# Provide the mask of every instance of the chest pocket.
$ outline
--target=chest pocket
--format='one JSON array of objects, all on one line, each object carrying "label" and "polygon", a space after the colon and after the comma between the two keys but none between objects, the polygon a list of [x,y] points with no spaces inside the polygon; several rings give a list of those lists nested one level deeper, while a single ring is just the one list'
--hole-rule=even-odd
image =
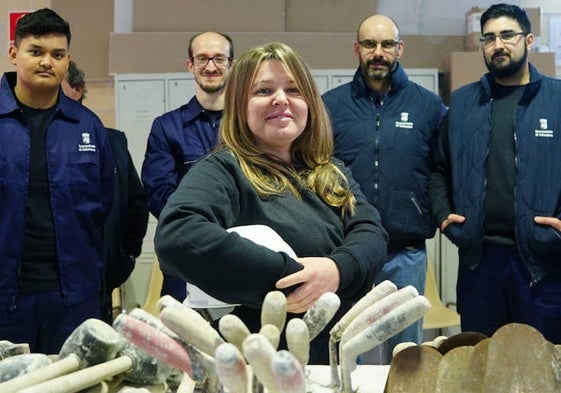
[{"label": "chest pocket", "polygon": [[98,187],[100,174],[99,156],[94,152],[77,152],[70,155],[69,159],[68,174],[68,185],[80,187],[87,186]]}]

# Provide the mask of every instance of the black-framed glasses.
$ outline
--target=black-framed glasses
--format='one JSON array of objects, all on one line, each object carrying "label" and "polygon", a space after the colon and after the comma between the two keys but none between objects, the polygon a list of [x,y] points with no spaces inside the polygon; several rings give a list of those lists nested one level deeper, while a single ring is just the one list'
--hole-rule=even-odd
[{"label": "black-framed glasses", "polygon": [[369,39],[363,39],[365,40],[358,41],[358,44],[369,51],[376,50],[379,44],[384,52],[390,52],[394,50],[397,45],[398,45],[399,41],[391,40],[383,40],[379,42],[375,40]]},{"label": "black-framed glasses", "polygon": [[223,55],[218,55],[211,57],[204,55],[199,55],[189,58],[195,66],[204,67],[212,60],[215,65],[223,67],[228,65],[233,58]]},{"label": "black-framed glasses", "polygon": [[496,41],[497,36],[503,43],[513,43],[519,35],[526,35],[530,33],[524,32],[516,32],[512,30],[504,30],[497,34],[493,33],[488,33],[483,35],[479,40],[484,46],[488,46],[493,45]]}]

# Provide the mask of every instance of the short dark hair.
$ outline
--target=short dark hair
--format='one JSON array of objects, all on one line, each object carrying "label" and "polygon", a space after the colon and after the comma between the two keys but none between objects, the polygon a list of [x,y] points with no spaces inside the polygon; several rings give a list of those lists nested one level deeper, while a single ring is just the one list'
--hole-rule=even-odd
[{"label": "short dark hair", "polygon": [[82,87],[82,94],[80,102],[85,98],[87,91],[85,79],[85,72],[77,66],[73,60],[70,60],[68,69],[65,78],[70,86],[71,88]]},{"label": "short dark hair", "polygon": [[188,47],[188,52],[189,58],[192,58],[193,56],[192,44],[196,38],[203,34],[208,33],[215,33],[221,36],[227,40],[229,44],[230,48],[229,58],[234,58],[234,47],[232,38],[227,34],[216,31],[205,31],[200,33],[193,35],[190,39]]},{"label": "short dark hair", "polygon": [[54,11],[48,8],[43,8],[25,15],[18,20],[15,30],[15,38],[14,43],[16,47],[18,46],[20,41],[24,38],[31,35],[43,35],[51,33],[57,33],[65,35],[67,39],[68,45],[70,45],[71,35],[69,23],[63,19]]},{"label": "short dark hair", "polygon": [[506,17],[517,21],[521,29],[525,33],[531,33],[531,23],[527,14],[525,10],[515,5],[509,4],[501,3],[499,4],[495,4],[488,8],[482,15],[480,20],[481,30],[483,34],[483,28],[487,21],[491,19],[495,19],[501,17]]}]

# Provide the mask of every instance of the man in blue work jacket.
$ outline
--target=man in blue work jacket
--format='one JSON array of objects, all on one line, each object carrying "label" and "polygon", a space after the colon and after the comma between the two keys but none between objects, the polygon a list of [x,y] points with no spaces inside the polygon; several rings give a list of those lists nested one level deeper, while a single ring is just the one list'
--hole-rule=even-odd
[{"label": "man in blue work jacket", "polygon": [[100,287],[103,268],[102,226],[111,207],[115,169],[105,129],[98,117],[85,107],[61,94],[60,84],[66,73],[70,58],[69,48],[71,35],[68,23],[52,10],[44,8],[22,17],[17,23],[14,42],[9,49],[9,57],[17,72],[4,73],[0,83],[0,223],[0,261],[2,268],[0,280],[0,337],[5,340],[28,343],[32,352],[57,353],[68,335],[85,319],[100,317]]}]

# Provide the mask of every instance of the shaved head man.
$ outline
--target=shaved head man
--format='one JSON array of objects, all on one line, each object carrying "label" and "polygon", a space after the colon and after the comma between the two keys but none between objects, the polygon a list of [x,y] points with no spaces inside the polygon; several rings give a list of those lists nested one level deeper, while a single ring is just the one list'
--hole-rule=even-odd
[{"label": "shaved head man", "polygon": [[[352,82],[336,88],[324,94],[324,101],[329,110],[333,124],[335,145],[335,156],[351,168],[354,177],[359,183],[368,200],[380,211],[383,224],[389,234],[388,259],[381,274],[376,279],[376,284],[386,280],[393,281],[399,288],[412,284],[421,294],[424,290],[427,262],[425,240],[434,236],[435,228],[429,216],[430,206],[428,195],[429,161],[433,137],[445,113],[445,108],[438,96],[409,80],[399,61],[404,51],[404,43],[401,39],[397,23],[390,17],[383,15],[373,15],[364,19],[358,26],[354,52],[358,59],[358,67]],[[390,363],[393,348],[398,342],[412,341],[418,343],[422,341],[422,323],[419,321],[388,341],[384,362]]]}]

